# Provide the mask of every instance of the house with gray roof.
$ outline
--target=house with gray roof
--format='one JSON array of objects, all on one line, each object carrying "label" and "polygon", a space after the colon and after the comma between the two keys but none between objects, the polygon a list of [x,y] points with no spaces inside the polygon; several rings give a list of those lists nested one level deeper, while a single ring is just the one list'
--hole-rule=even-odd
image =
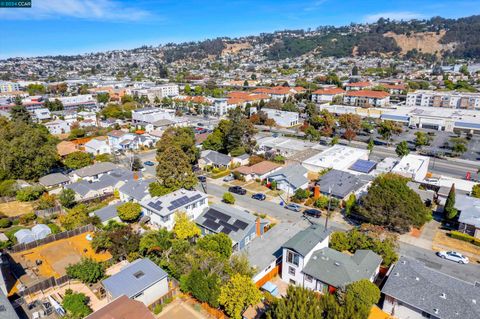
[{"label": "house with gray roof", "polygon": [[296,285],[301,285],[304,281],[304,276],[302,270],[308,262],[314,252],[323,248],[328,247],[329,243],[329,237],[331,233],[330,229],[326,230],[322,225],[317,224],[313,224],[306,229],[299,232],[283,244],[282,249],[282,280],[288,283]]},{"label": "house with gray roof", "polygon": [[463,319],[475,319],[480,318],[480,287],[445,274],[435,269],[431,269],[421,262],[417,260],[405,257],[401,257],[400,259],[392,269],[385,284],[382,289],[382,294],[384,295],[383,310],[399,319],[433,318],[440,319],[450,319],[454,318]]},{"label": "house with gray roof", "polygon": [[53,174],[46,175],[42,177],[39,179],[39,183],[43,186],[48,189],[52,189],[56,188],[61,187],[70,183],[70,178],[67,176],[61,173],[51,173]]},{"label": "house with gray roof", "polygon": [[178,212],[182,212],[186,213],[190,220],[195,220],[208,206],[208,197],[205,193],[194,190],[181,189],[162,196],[154,197],[142,200],[140,203],[144,217],[149,218],[150,222],[153,226],[166,228],[168,230],[172,230],[175,223],[175,214]]},{"label": "house with gray roof", "polygon": [[143,302],[147,307],[168,293],[169,289],[168,284],[168,277],[167,273],[149,259],[145,258],[136,260],[126,266],[118,273],[102,281],[102,284],[107,293],[107,299],[111,301],[123,295],[125,295],[131,299]]},{"label": "house with gray roof", "polygon": [[349,255],[327,247],[315,251],[303,269],[304,279],[303,286],[312,290],[322,292],[326,292],[344,288],[349,284],[363,279],[367,279],[373,282],[376,278],[379,272],[382,259],[379,255],[370,250],[357,250],[354,255]]},{"label": "house with gray roof", "polygon": [[469,196],[463,195],[456,195],[455,206],[459,213],[458,222],[459,220],[459,231],[468,234],[477,238],[480,238],[480,199]]},{"label": "house with gray roof", "polygon": [[266,220],[262,220],[249,213],[225,204],[215,204],[205,210],[195,221],[201,230],[203,235],[222,233],[224,233],[228,235],[232,241],[233,251],[237,251],[241,250],[245,247],[257,236],[261,236],[264,232],[265,227],[270,223]]},{"label": "house with gray roof", "polygon": [[140,202],[147,199],[151,198],[149,191],[149,185],[155,181],[155,179],[147,179],[145,180],[131,180],[129,181],[119,188],[120,199],[125,202]]},{"label": "house with gray roof", "polygon": [[118,216],[117,210],[118,206],[119,206],[125,203],[121,202],[117,202],[117,203],[103,207],[90,213],[90,216],[97,216],[104,225],[108,224],[109,220],[114,220],[118,222],[122,222]]},{"label": "house with gray roof", "polygon": [[199,167],[203,169],[205,166],[222,167],[228,167],[232,162],[232,158],[229,156],[225,154],[220,153],[216,151],[210,150],[206,150],[201,152],[201,155],[199,161],[198,160]]},{"label": "house with gray roof", "polygon": [[333,169],[320,177],[316,184],[320,187],[320,192],[325,195],[330,195],[341,200],[346,200],[351,194],[355,194],[358,199],[368,191],[368,188],[374,178],[373,176],[364,174],[356,175],[343,171]]},{"label": "house with gray roof", "polygon": [[285,222],[276,225],[261,236],[256,238],[239,253],[245,253],[249,261],[249,264],[256,270],[252,280],[256,283],[261,282],[262,285],[269,277],[270,273],[277,273],[282,263],[282,247],[284,243],[301,231],[305,229],[302,223],[291,223]]},{"label": "house with gray roof", "polygon": [[287,166],[275,172],[267,177],[268,182],[276,181],[277,185],[277,189],[281,190],[288,194],[292,194],[298,189],[307,189],[309,181],[307,177],[308,170],[300,164],[297,163],[292,165]]},{"label": "house with gray roof", "polygon": [[75,182],[81,179],[83,180],[92,181],[92,182],[97,180],[103,175],[114,170],[119,168],[118,166],[110,162],[102,162],[96,163],[73,171],[70,174],[72,181]]}]

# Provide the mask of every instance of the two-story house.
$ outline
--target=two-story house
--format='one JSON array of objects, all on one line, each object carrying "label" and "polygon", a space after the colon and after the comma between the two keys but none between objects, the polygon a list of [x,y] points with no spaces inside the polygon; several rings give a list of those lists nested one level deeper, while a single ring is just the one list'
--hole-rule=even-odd
[{"label": "two-story house", "polygon": [[140,204],[142,208],[144,216],[149,217],[151,224],[157,227],[162,227],[168,230],[172,230],[175,223],[175,213],[184,211],[191,220],[195,220],[208,206],[208,196],[204,193],[194,190],[189,190],[181,189],[159,197],[149,198],[141,201]]},{"label": "two-story house", "polygon": [[138,138],[136,134],[124,132],[119,130],[115,130],[108,133],[108,143],[112,149],[113,150],[128,150],[137,149],[138,147]]}]

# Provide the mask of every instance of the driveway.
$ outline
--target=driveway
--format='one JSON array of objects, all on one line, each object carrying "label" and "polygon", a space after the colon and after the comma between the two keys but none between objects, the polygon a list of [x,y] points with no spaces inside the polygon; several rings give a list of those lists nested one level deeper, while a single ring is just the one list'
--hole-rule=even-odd
[{"label": "driveway", "polygon": [[163,311],[156,318],[163,319],[183,319],[188,318],[205,319],[209,318],[205,316],[199,311],[194,310],[192,307],[179,299],[177,299],[165,307]]}]

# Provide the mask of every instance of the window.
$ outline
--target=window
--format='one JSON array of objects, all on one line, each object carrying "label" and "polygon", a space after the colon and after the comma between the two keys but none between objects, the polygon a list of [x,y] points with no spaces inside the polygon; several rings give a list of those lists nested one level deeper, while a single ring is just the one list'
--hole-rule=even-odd
[{"label": "window", "polygon": [[311,283],[313,281],[313,277],[309,275],[305,275],[305,279],[306,281]]},{"label": "window", "polygon": [[295,276],[295,268],[291,267],[289,267],[288,272],[289,274]]},{"label": "window", "polygon": [[295,285],[296,285],[296,281],[292,279],[289,280],[290,284]]},{"label": "window", "polygon": [[245,245],[247,245],[250,241],[250,239],[248,235],[245,239]]},{"label": "window", "polygon": [[297,254],[291,251],[287,251],[287,262],[294,265],[298,266],[299,264],[299,260],[300,256]]}]

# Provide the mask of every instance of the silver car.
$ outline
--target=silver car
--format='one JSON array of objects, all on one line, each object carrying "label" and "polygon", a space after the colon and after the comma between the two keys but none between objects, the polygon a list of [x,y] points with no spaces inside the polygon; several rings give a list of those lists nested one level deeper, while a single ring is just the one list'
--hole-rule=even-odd
[{"label": "silver car", "polygon": [[441,251],[437,253],[438,256],[444,259],[450,260],[461,264],[468,264],[469,262],[469,258],[457,252],[453,251]]}]

